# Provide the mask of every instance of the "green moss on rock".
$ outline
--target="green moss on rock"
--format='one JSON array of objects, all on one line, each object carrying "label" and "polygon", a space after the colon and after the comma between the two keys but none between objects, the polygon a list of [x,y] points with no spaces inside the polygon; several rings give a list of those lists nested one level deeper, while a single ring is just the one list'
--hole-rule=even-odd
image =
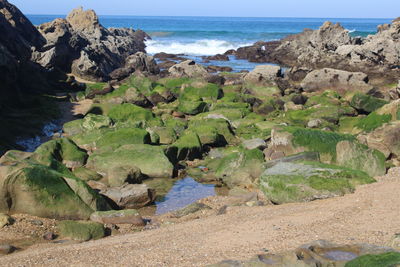
[{"label": "green moss on rock", "polygon": [[400,253],[396,252],[389,252],[385,253],[376,255],[364,255],[357,258],[345,264],[345,267],[362,267],[366,266],[375,267],[392,267],[396,266],[400,264]]},{"label": "green moss on rock", "polygon": [[361,118],[356,125],[357,128],[361,129],[366,132],[370,132],[378,128],[384,124],[390,122],[392,119],[392,115],[388,114],[380,115],[375,112],[373,112],[364,118]]},{"label": "green moss on rock", "polygon": [[57,229],[59,230],[61,237],[69,238],[73,240],[80,241],[85,242],[83,241],[96,240],[105,237],[105,229],[103,224],[93,222],[81,221],[72,221],[68,220],[66,221],[60,221],[57,225]]},{"label": "green moss on rock", "polygon": [[356,93],[353,97],[350,103],[351,106],[358,110],[366,113],[370,113],[380,108],[388,103],[387,101],[367,95],[360,93]]}]

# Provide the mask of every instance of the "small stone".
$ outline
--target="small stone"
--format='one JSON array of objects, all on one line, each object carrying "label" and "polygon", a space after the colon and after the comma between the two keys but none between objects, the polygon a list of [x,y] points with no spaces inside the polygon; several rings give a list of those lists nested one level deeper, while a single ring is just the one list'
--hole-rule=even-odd
[{"label": "small stone", "polygon": [[185,116],[184,113],[178,111],[174,111],[172,114],[173,117],[179,118],[183,118]]},{"label": "small stone", "polygon": [[43,237],[44,240],[52,241],[52,240],[56,239],[56,235],[52,232],[48,232],[44,234]]},{"label": "small stone", "polygon": [[31,220],[31,222],[30,220],[31,224],[38,226],[42,226],[43,224],[44,223],[40,220]]},{"label": "small stone", "polygon": [[321,126],[322,124],[322,120],[318,119],[314,119],[310,120],[307,124],[307,127],[310,128],[317,128]]},{"label": "small stone", "polygon": [[16,249],[16,248],[8,244],[0,244],[0,255],[6,255],[11,253],[15,251]]},{"label": "small stone", "polygon": [[106,211],[98,211],[93,213],[90,217],[91,220],[95,222],[106,224],[131,224],[137,226],[145,226],[145,223],[143,219],[140,215],[137,210],[131,209],[129,210],[122,210],[116,211],[118,210]]},{"label": "small stone", "polygon": [[173,213],[175,217],[180,218],[193,213],[197,212],[201,210],[209,210],[212,208],[204,204],[195,202],[197,203],[193,203],[181,209],[176,211]]}]

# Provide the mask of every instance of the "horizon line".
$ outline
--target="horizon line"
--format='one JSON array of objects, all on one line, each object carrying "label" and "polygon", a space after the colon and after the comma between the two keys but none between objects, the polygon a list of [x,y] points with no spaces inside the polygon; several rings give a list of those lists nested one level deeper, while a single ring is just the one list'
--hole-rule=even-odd
[{"label": "horizon line", "polygon": [[[96,14],[100,17],[114,16],[115,17],[191,17],[214,18],[286,18],[290,19],[290,18],[294,19],[298,18],[305,19],[378,19],[393,20],[397,18],[389,17],[386,18],[382,17],[304,17],[282,16],[273,16],[269,17],[257,16],[220,16],[198,15],[132,15],[120,14],[116,15],[112,14]],[[66,16],[69,14],[52,14],[26,13],[25,16]]]}]

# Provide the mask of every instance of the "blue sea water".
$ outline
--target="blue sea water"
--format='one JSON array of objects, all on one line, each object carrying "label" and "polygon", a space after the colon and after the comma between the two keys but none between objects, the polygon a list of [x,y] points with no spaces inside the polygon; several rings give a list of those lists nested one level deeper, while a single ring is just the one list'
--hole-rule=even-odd
[{"label": "blue sea water", "polygon": [[[239,47],[249,45],[261,40],[265,41],[276,40],[280,39],[288,35],[301,32],[306,28],[317,29],[326,21],[339,22],[355,36],[366,36],[370,34],[375,34],[378,24],[390,23],[391,19],[353,19],[337,18],[333,19],[325,18],[244,18],[236,17],[232,18],[228,17],[166,17],[144,16],[100,16],[100,22],[106,27],[128,27],[136,29],[141,29],[148,33],[152,38],[152,40],[147,41],[147,52],[151,54],[162,52],[178,54],[185,54],[193,57],[207,55],[214,55],[219,53],[223,53],[230,49],[236,49]],[[28,15],[28,18],[36,25],[64,16],[47,15]],[[242,69],[252,69],[255,64],[244,61],[234,61],[224,64],[232,67],[238,71]]]}]

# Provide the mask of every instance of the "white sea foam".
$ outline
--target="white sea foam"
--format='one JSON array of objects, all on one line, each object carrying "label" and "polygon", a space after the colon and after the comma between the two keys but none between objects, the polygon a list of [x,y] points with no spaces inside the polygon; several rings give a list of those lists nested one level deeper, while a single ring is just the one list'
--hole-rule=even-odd
[{"label": "white sea foam", "polygon": [[146,49],[148,53],[153,54],[161,52],[169,53],[174,54],[179,54],[194,55],[198,56],[203,55],[212,55],[225,53],[227,50],[240,48],[239,47],[251,45],[251,43],[232,43],[227,41],[219,40],[206,40],[198,40],[194,42],[187,43],[179,42],[174,42],[163,40],[164,41],[154,40],[148,40],[146,43],[147,47]]},{"label": "white sea foam", "polygon": [[353,30],[345,29],[350,33],[356,32],[356,29],[351,29]]}]

